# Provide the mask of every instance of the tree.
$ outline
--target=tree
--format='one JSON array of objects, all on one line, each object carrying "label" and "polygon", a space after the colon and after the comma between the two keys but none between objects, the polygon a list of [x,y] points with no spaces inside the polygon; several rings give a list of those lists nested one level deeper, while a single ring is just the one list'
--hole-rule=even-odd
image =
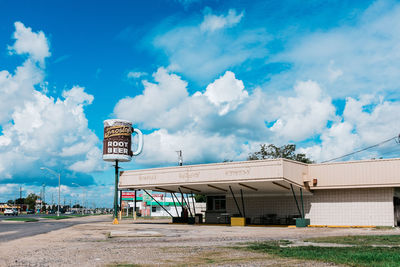
[{"label": "tree", "polygon": [[30,193],[25,199],[25,204],[27,204],[29,209],[35,209],[36,201],[36,200],[40,197],[33,193]]},{"label": "tree", "polygon": [[194,197],[196,202],[198,203],[202,203],[206,202],[206,196],[204,195],[199,194],[195,194]]},{"label": "tree", "polygon": [[312,159],[307,158],[305,154],[301,153],[296,154],[295,152],[296,148],[296,145],[292,144],[288,144],[280,147],[278,147],[272,144],[266,145],[268,144],[260,144],[261,148],[260,151],[259,151],[249,154],[248,160],[274,159],[279,158],[291,159],[292,160],[301,162],[306,163],[313,163]]},{"label": "tree", "polygon": [[16,204],[25,204],[25,198],[19,198],[17,199],[16,200]]}]

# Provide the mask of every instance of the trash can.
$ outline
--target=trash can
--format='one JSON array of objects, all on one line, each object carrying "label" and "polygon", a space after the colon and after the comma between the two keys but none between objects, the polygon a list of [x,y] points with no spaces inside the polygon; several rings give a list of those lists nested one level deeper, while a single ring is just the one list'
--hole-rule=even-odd
[{"label": "trash can", "polygon": [[195,217],[188,217],[187,222],[189,224],[195,224]]},{"label": "trash can", "polygon": [[296,227],[307,227],[310,223],[310,219],[300,218],[296,218]]},{"label": "trash can", "polygon": [[196,224],[200,224],[203,223],[203,214],[199,213],[197,214],[195,214],[195,222]]}]

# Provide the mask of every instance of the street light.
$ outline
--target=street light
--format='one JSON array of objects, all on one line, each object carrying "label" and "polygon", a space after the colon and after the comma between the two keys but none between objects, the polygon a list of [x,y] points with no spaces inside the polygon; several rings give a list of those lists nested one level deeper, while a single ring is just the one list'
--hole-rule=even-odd
[{"label": "street light", "polygon": [[46,167],[42,167],[39,169],[44,170],[46,170],[55,175],[58,176],[59,187],[58,194],[58,201],[57,212],[57,216],[60,216],[60,182],[61,174],[56,172],[53,170]]},{"label": "street light", "polygon": [[[86,192],[84,192],[83,188],[84,187],[76,183],[71,183],[78,186],[82,188],[82,191],[86,194],[86,198],[87,198],[87,196]],[[84,210],[82,205],[82,216],[84,214]],[[85,205],[85,200],[84,202],[85,199],[83,199],[82,202],[83,205]]]}]

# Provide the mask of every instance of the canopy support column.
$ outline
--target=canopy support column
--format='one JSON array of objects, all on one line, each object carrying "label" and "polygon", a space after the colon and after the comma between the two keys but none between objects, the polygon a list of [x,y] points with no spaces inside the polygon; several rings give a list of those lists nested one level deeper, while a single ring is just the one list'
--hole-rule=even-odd
[{"label": "canopy support column", "polygon": [[178,218],[179,216],[178,209],[177,208],[173,194],[174,193],[170,193],[173,201],[177,216]]},{"label": "canopy support column", "polygon": [[235,203],[239,213],[242,218],[242,213],[240,209],[237,201],[234,194],[232,189],[230,185],[229,188]]},{"label": "canopy support column", "polygon": [[170,212],[167,212],[169,211],[165,209],[163,205],[162,205],[150,194],[145,190],[143,189],[144,192],[149,196],[150,196],[151,200],[152,199],[162,208],[172,217],[173,217]]},{"label": "canopy support column", "polygon": [[293,194],[293,196],[295,200],[297,208],[301,218],[303,218],[303,215],[299,207],[299,205],[294,191],[293,186],[294,185],[290,184],[291,189]]},{"label": "canopy support column", "polygon": [[[187,202],[186,203],[186,199],[185,199],[181,190],[179,186],[178,189],[180,192],[182,196],[182,201],[184,201],[186,205],[186,208],[187,206],[190,213],[190,216],[193,217],[190,209],[188,206],[189,206]],[[183,204],[183,202],[181,203]],[[183,205],[181,206],[183,207]]]},{"label": "canopy support column", "polygon": [[304,207],[303,197],[302,188],[300,188],[300,193],[302,208],[302,217],[304,220],[305,216]]},{"label": "canopy support column", "polygon": [[241,196],[242,206],[243,212],[243,216],[246,217],[245,211],[245,207],[243,194],[243,190],[241,188],[240,190]]},{"label": "canopy support column", "polygon": [[192,201],[193,207],[194,215],[196,215],[195,204],[194,199],[193,192],[191,192]]}]

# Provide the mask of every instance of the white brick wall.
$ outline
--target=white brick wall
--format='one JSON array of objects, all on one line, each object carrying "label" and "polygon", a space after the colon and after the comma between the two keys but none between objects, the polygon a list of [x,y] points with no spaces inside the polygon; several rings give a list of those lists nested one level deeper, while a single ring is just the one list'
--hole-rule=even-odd
[{"label": "white brick wall", "polygon": [[[312,225],[357,225],[394,226],[393,188],[376,188],[374,189],[351,189],[329,190],[315,190],[313,196],[304,196],[304,206],[306,217],[310,219]],[[245,196],[245,200],[246,217],[255,217],[268,214],[277,214],[278,217],[283,217],[289,215],[299,215],[292,195],[287,196]],[[231,195],[227,195],[227,212],[233,214],[238,213],[236,206]],[[242,211],[242,203],[239,194],[236,198]],[[300,197],[297,195],[299,203],[301,209]]]},{"label": "white brick wall", "polygon": [[309,212],[306,217],[311,219],[311,224],[318,225],[364,225],[387,226],[394,226],[393,188],[376,188],[374,189],[351,189],[329,190],[321,190],[315,191],[311,204]]}]

